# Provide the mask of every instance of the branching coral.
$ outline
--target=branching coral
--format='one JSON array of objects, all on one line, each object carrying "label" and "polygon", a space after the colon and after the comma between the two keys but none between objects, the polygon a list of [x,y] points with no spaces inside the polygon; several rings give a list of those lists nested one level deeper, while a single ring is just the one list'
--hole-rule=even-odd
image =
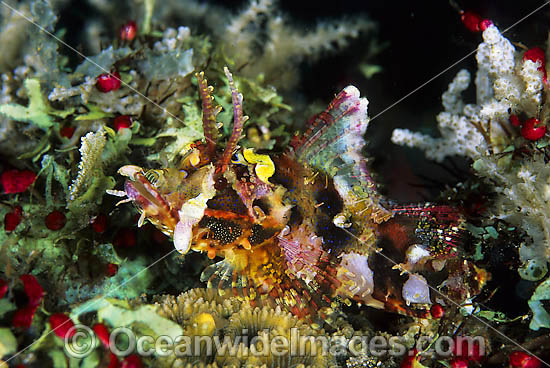
[{"label": "branching coral", "polygon": [[491,152],[501,152],[513,141],[509,133],[513,130],[508,120],[510,113],[518,114],[522,112],[531,117],[537,114],[541,102],[543,73],[534,61],[527,59],[521,59],[519,54],[508,40],[502,36],[494,25],[486,29],[483,34],[484,42],[478,47],[476,56],[478,65],[475,81],[477,95],[476,104],[465,104],[459,95],[468,87],[470,80],[469,72],[465,70],[459,72],[443,96],[443,106],[446,110],[437,116],[441,138],[435,138],[422,134],[400,129],[394,130],[392,139],[394,143],[422,149],[427,157],[440,162],[446,157],[452,155],[462,155],[473,159]]},{"label": "branching coral", "polygon": [[299,81],[297,64],[305,60],[310,61],[318,59],[321,55],[341,50],[348,46],[351,40],[356,39],[361,35],[374,33],[377,25],[365,16],[319,22],[311,31],[299,28],[283,14],[277,11],[277,0],[251,0],[244,9],[233,15],[224,8],[212,6],[206,7],[198,1],[190,0],[174,4],[168,1],[159,5],[152,19],[165,19],[172,15],[167,13],[165,9],[175,7],[182,10],[181,14],[190,21],[200,20],[211,29],[215,40],[219,40],[223,48],[223,52],[235,65],[235,70],[239,70],[242,75],[255,80],[261,75],[265,81],[281,90],[290,91]]},{"label": "branching coral", "polygon": [[[502,220],[525,231],[531,237],[518,244],[521,265],[518,270],[521,277],[531,281],[541,280],[547,273],[550,256],[550,214],[547,203],[550,198],[550,173],[548,169],[547,138],[543,138],[548,122],[548,113],[550,106],[547,101],[549,93],[543,49],[537,48],[518,52],[493,24],[483,32],[483,41],[477,49],[478,68],[475,81],[477,97],[476,104],[465,104],[460,95],[469,85],[469,72],[461,70],[442,97],[445,110],[437,116],[441,137],[437,138],[400,129],[394,130],[392,138],[394,143],[421,148],[427,157],[440,162],[449,155],[461,155],[474,160],[473,165],[474,173],[491,185],[495,195],[490,209],[486,216],[488,221]],[[542,321],[540,304],[533,302],[530,307],[538,306],[531,328],[550,324]],[[522,123],[524,117],[530,118]],[[521,130],[517,127],[522,124]]]},{"label": "branching coral", "polygon": [[101,129],[94,133],[92,131],[82,138],[82,142],[80,148],[81,160],[78,167],[79,171],[77,176],[69,189],[69,200],[73,201],[85,190],[88,183],[91,182],[92,178],[98,171],[102,173],[102,168],[101,155],[106,142],[105,131]]},{"label": "branching coral", "polygon": [[[277,15],[275,11],[276,2],[272,0],[255,0],[236,17],[232,19],[222,33],[222,39],[227,46],[224,50],[233,59],[238,67],[243,66],[242,73],[253,78],[261,73],[266,76],[266,80],[275,85],[287,89],[291,87],[298,79],[295,74],[296,68],[288,65],[297,63],[306,58],[310,60],[318,58],[323,52],[330,52],[347,47],[350,39],[357,38],[361,32],[372,32],[375,28],[375,23],[363,17],[344,22],[331,22],[319,23],[313,31],[307,33],[294,29],[281,15]],[[259,42],[260,37],[264,32],[267,37],[267,42]],[[266,17],[265,24],[260,24],[262,17]]]},{"label": "branching coral", "polygon": [[547,168],[547,163],[545,158],[542,154],[538,153],[519,162],[510,160],[510,153],[502,158],[495,156],[482,157],[474,162],[474,168],[479,176],[490,180],[494,185],[497,196],[492,209],[493,216],[525,230],[532,240],[532,244],[522,244],[519,252],[520,260],[525,263],[519,270],[521,276],[526,279],[534,281],[539,280],[547,274],[547,262],[550,258],[550,212],[546,203],[550,198],[550,172]]}]

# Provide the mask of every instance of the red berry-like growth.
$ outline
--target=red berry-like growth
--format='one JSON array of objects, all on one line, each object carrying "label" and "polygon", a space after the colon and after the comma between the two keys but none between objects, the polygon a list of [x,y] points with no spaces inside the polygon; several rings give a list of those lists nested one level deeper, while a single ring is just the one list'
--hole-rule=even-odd
[{"label": "red berry-like growth", "polygon": [[13,327],[18,327],[27,329],[31,326],[34,315],[38,306],[27,305],[29,306],[18,309],[15,313],[13,317],[12,322]]},{"label": "red berry-like growth", "polygon": [[16,229],[16,228],[19,224],[21,222],[22,214],[22,209],[20,206],[16,206],[12,212],[6,213],[5,217],[4,218],[4,227],[6,232],[10,232]]},{"label": "red berry-like growth", "polygon": [[112,277],[116,275],[118,271],[118,265],[111,263],[109,263],[107,269],[107,273],[109,277]]},{"label": "red berry-like growth", "polygon": [[122,368],[142,368],[143,366],[141,360],[138,355],[133,354],[126,357],[122,362],[120,366]]},{"label": "red berry-like growth", "polygon": [[27,170],[22,171],[16,170],[9,170],[3,172],[0,178],[5,192],[6,194],[15,193],[20,193],[26,191],[29,186],[34,182],[36,178],[36,174],[34,172]]},{"label": "red berry-like growth", "polygon": [[31,326],[34,315],[44,295],[43,289],[34,276],[29,274],[19,276],[23,283],[24,291],[28,299],[28,305],[17,310],[14,315],[12,321],[13,326],[16,327],[28,328]]},{"label": "red berry-like growth", "polygon": [[28,305],[35,306],[39,305],[44,295],[44,291],[42,287],[34,276],[30,274],[25,274],[20,276],[20,280],[23,281],[24,291],[27,296],[28,300]]},{"label": "red berry-like growth", "polygon": [[121,87],[121,83],[120,74],[116,71],[112,73],[106,73],[100,74],[97,78],[96,86],[99,91],[105,93],[112,91],[117,90]]},{"label": "red berry-like growth", "polygon": [[526,139],[533,141],[539,140],[541,138],[546,134],[546,126],[541,124],[539,120],[535,118],[530,118],[523,123],[521,130],[521,135]]},{"label": "red berry-like growth", "polygon": [[61,338],[65,338],[68,334],[68,337],[73,337],[76,332],[74,328],[74,323],[68,316],[63,313],[57,313],[51,315],[49,320],[51,328],[56,335]]},{"label": "red berry-like growth", "polygon": [[488,19],[482,19],[477,13],[470,11],[460,11],[461,19],[463,24],[469,31],[474,32],[484,31],[488,28],[493,25],[492,21]]},{"label": "red berry-like growth", "polygon": [[122,26],[121,25],[120,32],[120,36],[121,40],[125,41],[130,42],[134,40],[137,34],[137,25],[135,21],[129,21]]},{"label": "red berry-like growth", "polygon": [[541,367],[541,363],[539,359],[522,351],[515,351],[511,353],[510,352],[509,356],[509,363],[512,368],[537,368]]},{"label": "red berry-like growth", "polygon": [[66,222],[66,216],[61,212],[57,210],[54,210],[46,216],[45,220],[45,224],[48,229],[54,231],[56,231],[61,229],[65,226]]},{"label": "red berry-like growth", "polygon": [[1,279],[0,280],[0,299],[2,299],[4,297],[8,290],[8,284],[5,280]]},{"label": "red berry-like growth", "polygon": [[126,115],[123,115],[116,117],[113,122],[114,127],[117,132],[122,129],[127,128],[129,128],[132,124],[132,120],[130,116]]},{"label": "red berry-like growth", "polygon": [[400,368],[413,368],[415,364],[414,363],[419,361],[420,357],[417,349],[412,349],[414,350],[409,351],[407,355],[403,360],[400,365]]},{"label": "red berry-like growth", "polygon": [[540,62],[544,67],[545,58],[545,54],[543,49],[539,47],[535,47],[528,50],[524,53],[523,60],[529,60],[535,62]]},{"label": "red berry-like growth", "polygon": [[93,219],[91,224],[93,231],[100,234],[106,231],[107,226],[108,222],[108,218],[107,215],[103,214],[99,214]]},{"label": "red berry-like growth", "polygon": [[119,367],[119,363],[118,358],[115,354],[111,353],[110,354],[110,359],[109,363],[108,368],[117,368]]},{"label": "red berry-like growth", "polygon": [[93,326],[93,330],[101,342],[104,346],[104,347],[108,349],[110,344],[109,341],[110,338],[108,329],[105,325],[101,323],[98,323]]},{"label": "red berry-like growth", "polygon": [[528,60],[539,63],[539,68],[538,66],[537,70],[543,73],[543,82],[547,84],[547,77],[546,68],[545,55],[544,50],[539,47],[535,47],[528,50],[524,53],[523,60]]},{"label": "red berry-like growth", "polygon": [[514,126],[516,127],[520,127],[522,123],[521,122],[518,116],[514,114],[511,114],[509,118],[510,123]]},{"label": "red berry-like growth", "polygon": [[75,131],[76,128],[73,126],[65,126],[60,129],[60,136],[70,139],[73,135]]},{"label": "red berry-like growth", "polygon": [[493,22],[491,20],[487,19],[483,19],[479,24],[479,27],[482,32],[486,30],[488,28],[493,25]]},{"label": "red berry-like growth", "polygon": [[474,32],[478,32],[481,30],[480,27],[480,23],[482,22],[482,18],[476,13],[470,11],[466,11],[461,13],[461,20],[463,24],[469,31]]},{"label": "red berry-like growth", "polygon": [[430,313],[432,317],[438,319],[443,317],[445,313],[444,307],[439,304],[434,304],[430,309]]},{"label": "red berry-like growth", "polygon": [[468,368],[468,362],[466,359],[460,358],[455,358],[450,361],[450,367],[453,368]]}]

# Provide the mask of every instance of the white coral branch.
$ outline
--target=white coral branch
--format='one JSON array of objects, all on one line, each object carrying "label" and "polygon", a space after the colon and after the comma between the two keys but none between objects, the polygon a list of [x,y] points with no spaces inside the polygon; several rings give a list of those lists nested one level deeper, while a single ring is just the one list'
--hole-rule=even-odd
[{"label": "white coral branch", "polygon": [[463,69],[458,73],[449,86],[447,91],[442,95],[442,103],[445,111],[453,113],[459,113],[463,111],[464,105],[461,94],[467,89],[470,83],[470,74],[467,70]]},{"label": "white coral branch", "polygon": [[542,73],[538,69],[540,65],[529,60],[522,61],[511,43],[499,31],[494,25],[487,28],[483,33],[484,42],[479,45],[476,56],[478,67],[475,80],[477,97],[476,104],[464,104],[460,95],[468,86],[470,78],[468,72],[464,70],[460,71],[443,95],[443,103],[444,111],[437,116],[441,138],[434,138],[404,130],[395,130],[392,139],[394,143],[420,148],[425,151],[427,157],[439,161],[450,155],[456,154],[475,159],[490,152],[500,152],[510,144],[512,139],[509,134],[512,130],[509,120],[510,113],[518,114],[522,112],[531,117],[536,117],[542,103]]},{"label": "white coral branch", "polygon": [[224,51],[235,61],[237,68],[243,67],[240,73],[253,78],[262,73],[269,82],[279,87],[289,88],[299,80],[295,73],[297,68],[292,65],[300,62],[306,57],[310,60],[314,60],[326,52],[331,52],[348,46],[350,40],[358,37],[360,33],[370,31],[375,28],[375,23],[363,17],[353,19],[319,23],[313,31],[306,32],[293,26],[281,15],[275,11],[276,1],[272,0],[256,0],[250,2],[249,6],[230,21],[220,35],[224,44],[228,45]]},{"label": "white coral branch", "polygon": [[260,18],[258,15],[272,13],[273,9],[273,4],[272,0],[260,0],[258,1],[251,1],[248,7],[235,17],[231,21],[223,31],[222,37],[222,41],[225,45],[229,45],[227,52],[233,51],[238,60],[235,61],[241,65],[249,62],[252,57],[252,52],[255,48],[254,42],[256,41],[257,31],[260,26],[257,22]]},{"label": "white coral branch", "polygon": [[91,132],[81,138],[81,146],[80,148],[81,160],[79,164],[79,172],[69,189],[69,201],[75,200],[85,189],[89,183],[93,174],[102,169],[101,155],[106,142],[105,132],[102,127],[96,132]]}]

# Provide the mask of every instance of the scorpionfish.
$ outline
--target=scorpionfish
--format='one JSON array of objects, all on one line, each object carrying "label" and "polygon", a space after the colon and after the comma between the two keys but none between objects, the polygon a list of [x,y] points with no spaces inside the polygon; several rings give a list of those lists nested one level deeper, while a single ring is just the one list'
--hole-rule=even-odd
[{"label": "scorpionfish", "polygon": [[225,68],[232,96],[233,112],[233,132],[222,150],[219,141],[217,115],[222,108],[214,105],[213,90],[201,72],[196,74],[202,103],[204,140],[196,142],[190,146],[177,167],[151,170],[131,165],[123,166],[118,172],[127,178],[123,191],[113,191],[135,204],[141,215],[138,226],[147,220],[173,239],[175,248],[182,254],[192,251],[203,252],[214,262],[202,272],[201,279],[209,286],[250,298],[251,302],[268,301],[283,306],[296,315],[303,316],[353,302],[402,314],[427,318],[432,303],[450,303],[438,295],[438,289],[459,304],[480,293],[483,271],[457,256],[464,220],[458,211],[448,206],[428,204],[403,206],[393,205],[379,193],[367,169],[367,162],[361,152],[368,123],[367,101],[354,86],[348,86],[337,95],[325,110],[311,119],[305,132],[294,137],[283,154],[263,153],[237,146],[247,117],[243,115],[243,97],[236,89],[231,73]]}]

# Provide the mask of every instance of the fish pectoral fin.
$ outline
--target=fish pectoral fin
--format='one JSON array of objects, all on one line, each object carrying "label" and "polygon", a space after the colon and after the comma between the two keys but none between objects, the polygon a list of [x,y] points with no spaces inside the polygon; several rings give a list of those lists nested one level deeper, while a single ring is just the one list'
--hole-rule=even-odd
[{"label": "fish pectoral fin", "polygon": [[192,228],[193,226],[191,222],[185,221],[180,220],[175,226],[173,239],[174,241],[174,246],[180,254],[185,254],[189,251],[192,241]]}]

